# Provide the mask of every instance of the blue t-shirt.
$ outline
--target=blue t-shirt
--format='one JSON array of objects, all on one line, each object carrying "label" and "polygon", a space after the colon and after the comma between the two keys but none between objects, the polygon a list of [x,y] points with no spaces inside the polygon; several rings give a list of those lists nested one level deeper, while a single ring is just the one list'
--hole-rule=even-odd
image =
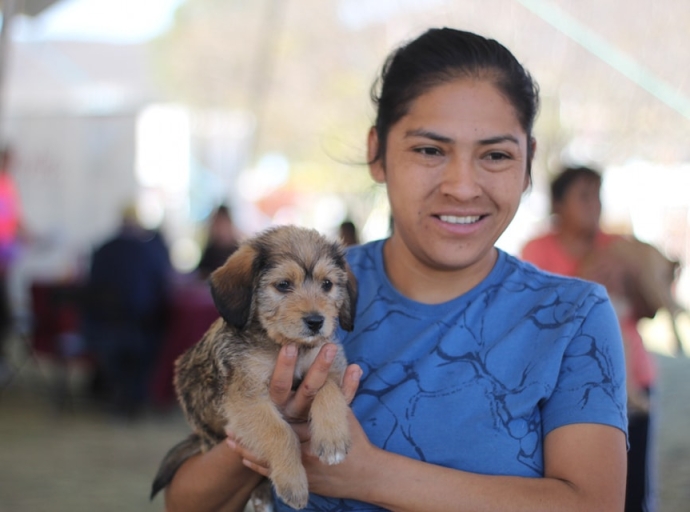
[{"label": "blue t-shirt", "polygon": [[[594,283],[548,274],[501,251],[493,271],[475,288],[451,301],[436,305],[420,304],[401,295],[388,280],[383,266],[383,240],[350,249],[347,258],[358,280],[359,292],[354,332],[342,334],[348,361],[360,365],[364,372],[352,408],[372,443],[388,451],[441,466],[483,474],[543,477],[543,438],[554,429],[572,423],[600,423],[626,430],[625,362],[619,326],[605,289]],[[332,499],[312,494],[307,511],[359,511],[384,510],[372,505],[351,500]],[[277,510],[293,510],[280,502]]]}]

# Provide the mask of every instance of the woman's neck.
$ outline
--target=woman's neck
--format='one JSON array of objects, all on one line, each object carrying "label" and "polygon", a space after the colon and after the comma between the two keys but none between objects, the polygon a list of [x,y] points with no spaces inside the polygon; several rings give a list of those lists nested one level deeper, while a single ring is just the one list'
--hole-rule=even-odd
[{"label": "woman's neck", "polygon": [[440,304],[455,299],[477,286],[492,270],[498,257],[498,249],[492,248],[492,254],[471,267],[467,267],[455,269],[446,269],[436,268],[426,265],[415,258],[405,249],[398,249],[390,238],[385,244],[383,251],[384,267],[389,280],[398,291],[409,299],[426,304]]}]

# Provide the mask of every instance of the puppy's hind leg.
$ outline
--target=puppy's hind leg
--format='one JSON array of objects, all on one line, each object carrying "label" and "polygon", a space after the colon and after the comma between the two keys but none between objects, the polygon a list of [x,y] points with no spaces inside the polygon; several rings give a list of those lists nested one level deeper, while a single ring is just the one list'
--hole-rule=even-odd
[{"label": "puppy's hind leg", "polygon": [[304,508],[308,502],[309,494],[307,476],[302,464],[300,442],[292,428],[283,418],[269,397],[240,402],[236,399],[229,403],[227,408],[228,428],[246,448],[268,463],[270,470],[270,478],[279,497],[292,507],[298,509]]},{"label": "puppy's hind leg", "polygon": [[337,464],[343,461],[351,445],[351,440],[347,423],[347,416],[349,407],[345,400],[339,385],[334,379],[330,378],[319,391],[316,395],[312,404],[310,415],[311,443],[312,452],[319,457],[322,462],[330,465]]}]

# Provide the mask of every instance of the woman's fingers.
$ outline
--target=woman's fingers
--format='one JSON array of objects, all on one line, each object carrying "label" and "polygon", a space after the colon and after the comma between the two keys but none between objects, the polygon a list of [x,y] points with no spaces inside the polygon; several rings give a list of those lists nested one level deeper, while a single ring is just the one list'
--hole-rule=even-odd
[{"label": "woman's fingers", "polygon": [[296,391],[292,399],[286,403],[283,411],[285,416],[288,421],[305,421],[308,419],[309,411],[315,395],[319,391],[326,381],[333,361],[337,353],[338,347],[331,343],[327,343],[321,349],[314,362],[304,377],[302,382]]},{"label": "woman's fingers", "polygon": [[[282,409],[283,414],[288,421],[295,422],[307,421],[310,408],[315,396],[322,387],[328,378],[331,367],[338,352],[338,347],[332,343],[327,343],[321,349],[297,390],[293,392],[292,387],[298,351],[296,345],[288,345],[281,348],[269,386],[269,393],[272,401]],[[342,390],[348,404],[352,401],[357,390],[362,373],[359,366],[354,364],[347,367],[343,377]]]},{"label": "woman's fingers", "polygon": [[259,474],[266,477],[270,477],[270,472],[268,468],[259,465],[246,458],[242,458],[242,462],[244,466]]},{"label": "woman's fingers", "polygon": [[273,402],[280,406],[286,403],[289,399],[291,395],[298,350],[294,344],[290,344],[282,347],[279,353],[274,371],[269,386],[269,394]]},{"label": "woman's fingers", "polygon": [[270,467],[264,462],[259,460],[254,454],[243,447],[234,437],[232,433],[227,432],[226,444],[236,453],[241,457],[243,465],[264,476],[268,477],[270,474]]},{"label": "woman's fingers", "polygon": [[347,368],[343,379],[343,383],[341,388],[347,403],[350,404],[354,398],[363,372],[359,366],[355,364],[350,364]]}]

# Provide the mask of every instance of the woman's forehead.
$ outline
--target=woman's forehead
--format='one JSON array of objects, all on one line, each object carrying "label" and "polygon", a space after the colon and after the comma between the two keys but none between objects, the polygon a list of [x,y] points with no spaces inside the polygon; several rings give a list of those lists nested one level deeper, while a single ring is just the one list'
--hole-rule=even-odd
[{"label": "woman's forehead", "polygon": [[526,141],[524,130],[521,125],[514,107],[490,81],[464,78],[440,84],[428,89],[412,101],[407,112],[392,129],[405,134],[415,134],[432,133],[441,138],[445,137],[452,139],[461,134],[464,138],[471,134],[475,138],[501,138]]}]

